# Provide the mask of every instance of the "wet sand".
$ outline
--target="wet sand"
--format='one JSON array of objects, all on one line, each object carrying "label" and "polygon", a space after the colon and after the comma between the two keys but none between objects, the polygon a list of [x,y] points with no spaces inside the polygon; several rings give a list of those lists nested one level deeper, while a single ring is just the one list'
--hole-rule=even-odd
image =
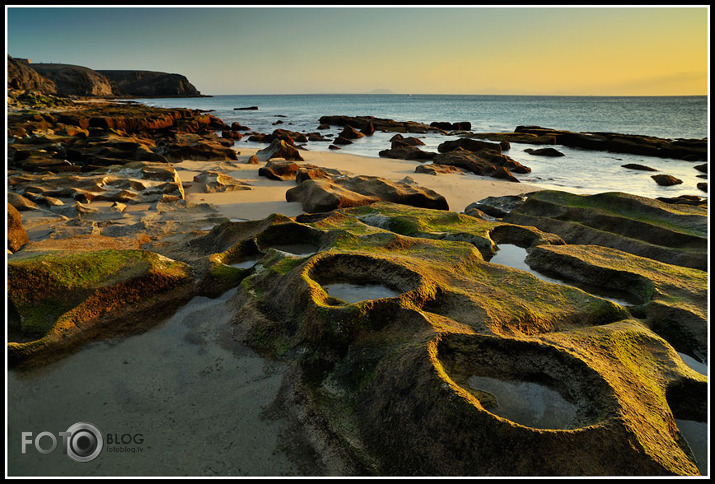
[{"label": "wet sand", "polygon": [[[127,338],[90,344],[77,353],[46,367],[8,372],[8,413],[13,416],[8,425],[8,476],[158,476],[162,475],[197,476],[266,476],[301,475],[301,470],[280,449],[279,433],[287,426],[286,420],[265,417],[265,412],[275,400],[286,371],[286,365],[259,357],[251,350],[232,341],[229,335],[232,313],[230,297],[236,293],[235,289],[214,300],[198,296],[180,309],[169,319],[146,333]],[[105,437],[104,450],[91,462],[77,463],[59,450],[43,456],[32,447],[21,454],[20,432],[51,432],[57,435],[77,422],[93,423]],[[107,441],[110,435],[141,434],[141,444],[133,440],[127,445],[110,445]],[[41,443],[49,448],[49,439]]]}]

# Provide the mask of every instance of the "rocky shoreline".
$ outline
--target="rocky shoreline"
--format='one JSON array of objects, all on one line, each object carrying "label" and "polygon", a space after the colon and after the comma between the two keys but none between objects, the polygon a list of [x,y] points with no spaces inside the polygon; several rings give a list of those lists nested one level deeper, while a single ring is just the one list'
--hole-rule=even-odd
[{"label": "rocky shoreline", "polygon": [[[463,213],[451,212],[444,196],[406,179],[399,182],[312,165],[302,159],[311,133],[253,133],[203,112],[107,102],[68,102],[48,95],[32,107],[26,94],[15,92],[8,117],[8,240],[9,362],[15,369],[46,365],[93,340],[145,331],[144,321],[158,321],[196,295],[215,298],[234,288],[232,331],[220,337],[246,345],[266,358],[279,360],[289,368],[276,410],[291,417],[303,442],[323,461],[319,467],[345,475],[588,475],[697,475],[705,469],[675,421],[686,420],[707,425],[707,377],[686,365],[682,354],[708,362],[707,205],[699,196],[660,201],[616,192],[585,197],[552,190],[476,201]],[[474,133],[440,145],[437,153],[425,153],[408,133],[463,131],[463,122],[427,125],[366,117],[326,116],[319,123],[345,126],[340,137],[348,141],[380,130],[397,133],[384,157],[414,160],[416,168],[430,166],[443,177],[460,171],[509,180],[529,168],[503,154],[514,141],[544,144],[588,143],[589,149],[632,149],[641,142],[621,135],[563,133],[531,126],[482,141]],[[299,202],[305,213],[292,217],[276,214],[257,220],[228,220],[209,203],[191,203],[186,195],[188,188],[206,193],[252,190],[252,184],[227,174],[240,164],[260,171],[262,178],[285,183],[286,202]],[[506,411],[506,397],[479,384],[486,378],[505,383],[532,384],[556,393],[564,402],[556,410],[571,409],[560,428],[544,427]],[[503,246],[525,248],[530,266],[567,282],[547,283],[528,272],[489,262]],[[702,161],[702,143],[643,141],[654,157],[667,153]],[[348,302],[329,293],[332,284],[388,289],[390,296]],[[233,144],[244,136],[260,136],[267,148],[240,159]],[[176,165],[191,159],[205,167],[187,184]],[[619,292],[633,303],[620,306],[589,291],[593,287]]]}]

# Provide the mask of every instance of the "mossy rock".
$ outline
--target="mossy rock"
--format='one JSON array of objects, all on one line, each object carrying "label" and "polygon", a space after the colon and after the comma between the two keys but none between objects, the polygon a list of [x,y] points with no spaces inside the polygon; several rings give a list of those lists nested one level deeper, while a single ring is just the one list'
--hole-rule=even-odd
[{"label": "mossy rock", "polygon": [[47,354],[73,348],[83,341],[107,334],[116,335],[144,328],[161,318],[161,311],[169,310],[193,292],[191,269],[185,264],[144,250],[99,250],[93,251],[28,252],[8,260],[8,299],[16,317],[9,322],[11,338],[8,344],[11,362],[18,362],[41,353]]},{"label": "mossy rock", "polygon": [[[701,406],[685,404],[686,389],[699,388],[707,379],[686,367],[665,335],[656,334],[649,304],[671,304],[704,315],[703,272],[604,248],[568,245],[559,236],[531,227],[477,219],[467,215],[382,203],[287,219],[277,216],[242,227],[223,227],[214,233],[222,248],[211,259],[232,262],[259,251],[260,262],[238,284],[236,325],[245,342],[263,354],[291,362],[300,378],[295,388],[312,389],[314,411],[351,457],[381,475],[693,475],[698,473],[691,452],[677,430],[672,415],[696,414],[702,420]],[[637,308],[649,314],[642,322],[634,320],[630,310],[574,287],[546,282],[527,272],[488,262],[496,243],[518,243],[534,254],[560,254],[606,275],[621,271],[620,288],[640,298]],[[496,377],[542,383],[576,407],[578,416],[570,428],[545,429],[522,424],[498,415],[499,397],[485,390],[468,388],[465,381],[474,370]],[[382,285],[392,290],[391,296],[348,302],[330,294],[326,287],[333,283]],[[265,248],[269,240],[285,243],[309,242],[317,247],[314,255],[294,256]],[[681,409],[671,414],[671,404]]]},{"label": "mossy rock", "polygon": [[707,354],[709,324],[707,312],[708,282],[707,272],[691,268],[668,264],[614,249],[590,245],[539,246],[532,250],[526,260],[533,267],[572,280],[588,284],[596,284],[630,296],[637,301],[646,324],[676,347],[680,351],[704,359]]},{"label": "mossy rock", "polygon": [[666,263],[707,270],[707,234],[708,220],[707,207],[681,204],[670,204],[658,200],[617,192],[592,195],[578,195],[557,191],[542,191],[531,194],[525,202],[505,216],[503,221],[515,224],[534,226],[546,232],[556,233],[568,244],[598,245],[613,248]]}]

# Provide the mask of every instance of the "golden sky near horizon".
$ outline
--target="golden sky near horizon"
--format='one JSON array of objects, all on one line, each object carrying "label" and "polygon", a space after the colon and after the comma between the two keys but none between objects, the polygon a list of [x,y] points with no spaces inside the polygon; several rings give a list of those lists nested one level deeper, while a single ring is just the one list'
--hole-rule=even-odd
[{"label": "golden sky near horizon", "polygon": [[41,62],[60,62],[100,69],[141,69],[183,73],[203,94],[361,93],[383,88],[398,93],[589,95],[704,95],[708,93],[709,55],[709,6],[693,8],[673,7],[625,8],[417,8],[7,8],[8,54]]}]

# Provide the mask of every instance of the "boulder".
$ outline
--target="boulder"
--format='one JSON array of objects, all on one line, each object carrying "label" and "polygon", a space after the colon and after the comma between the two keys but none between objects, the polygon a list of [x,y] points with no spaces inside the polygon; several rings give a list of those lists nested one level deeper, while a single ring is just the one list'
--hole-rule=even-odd
[{"label": "boulder", "polygon": [[488,150],[501,155],[501,146],[499,143],[495,143],[469,138],[458,138],[460,139],[443,142],[438,147],[439,153],[444,153],[461,148],[467,151],[477,152],[484,150]]},{"label": "boulder", "polygon": [[194,183],[199,185],[202,192],[209,193],[243,190],[251,190],[252,188],[250,184],[244,181],[238,180],[226,174],[214,171],[205,171],[193,177]]},{"label": "boulder", "polygon": [[12,253],[16,252],[30,241],[22,222],[22,217],[18,210],[8,202],[7,207],[7,247]]},{"label": "boulder", "polygon": [[298,169],[295,177],[296,183],[299,184],[306,180],[327,178],[331,179],[347,175],[344,173],[336,169],[324,168],[312,165],[304,165]]},{"label": "boulder", "polygon": [[415,173],[420,173],[434,175],[442,174],[455,173],[463,174],[466,172],[464,170],[458,167],[449,165],[429,164],[430,165],[422,164],[415,167]]},{"label": "boulder", "polygon": [[332,142],[336,145],[346,145],[353,144],[351,140],[341,135],[340,135]]},{"label": "boulder", "polygon": [[258,172],[259,176],[264,176],[270,179],[281,181],[295,179],[300,166],[298,164],[291,161],[281,160],[274,160],[272,161],[268,161],[266,165],[260,168]]},{"label": "boulder", "polygon": [[657,184],[661,186],[671,186],[684,183],[683,181],[673,176],[664,174],[660,174],[658,175],[652,175],[651,178],[656,181]]},{"label": "boulder", "polygon": [[410,145],[393,146],[391,149],[383,150],[378,153],[380,157],[409,160],[425,161],[434,160],[436,153],[423,151],[416,146]]},{"label": "boulder", "polygon": [[313,213],[328,212],[338,208],[350,207],[368,205],[379,201],[378,197],[362,194],[345,187],[343,185],[327,179],[307,179],[295,187],[290,189],[286,193],[286,200],[289,202],[297,202],[301,204],[302,208],[305,213]]},{"label": "boulder", "polygon": [[392,149],[393,148],[404,146],[422,146],[426,144],[423,141],[416,137],[404,137],[399,133],[390,139]]},{"label": "boulder", "polygon": [[290,202],[295,201],[300,202],[306,213],[324,212],[339,208],[369,204],[379,200],[418,207],[429,208],[440,210],[448,210],[447,200],[441,195],[429,189],[421,187],[412,183],[394,182],[380,177],[364,176],[356,176],[330,180],[324,179],[312,179],[306,180],[286,192],[286,199]]},{"label": "boulder", "polygon": [[[519,163],[498,151],[494,151],[490,149],[484,149],[475,152],[466,150],[458,146],[457,148],[438,154],[434,158],[434,164],[457,166],[481,176],[493,176],[506,178],[512,181],[519,181],[510,173],[529,173],[531,169]],[[499,170],[503,168],[507,170]]]},{"label": "boulder", "polygon": [[230,129],[233,131],[250,131],[250,128],[244,126],[237,122],[233,122],[230,126]]},{"label": "boulder", "polygon": [[347,124],[339,135],[340,137],[351,140],[360,138],[365,136],[365,135],[351,126]]},{"label": "boulder", "polygon": [[257,152],[256,155],[259,161],[267,161],[273,158],[282,158],[289,161],[305,161],[299,153],[298,149],[281,139],[274,139],[268,147]]},{"label": "boulder", "polygon": [[373,123],[369,122],[367,124],[360,129],[360,133],[364,134],[362,135],[370,136],[374,134],[375,130]]},{"label": "boulder", "polygon": [[533,149],[529,148],[523,150],[527,153],[537,156],[556,157],[561,157],[565,155],[563,153],[553,148],[548,147],[548,148]]},{"label": "boulder", "polygon": [[630,170],[648,171],[654,172],[659,170],[640,164],[626,164],[625,165],[621,165],[623,168],[632,169]]}]

